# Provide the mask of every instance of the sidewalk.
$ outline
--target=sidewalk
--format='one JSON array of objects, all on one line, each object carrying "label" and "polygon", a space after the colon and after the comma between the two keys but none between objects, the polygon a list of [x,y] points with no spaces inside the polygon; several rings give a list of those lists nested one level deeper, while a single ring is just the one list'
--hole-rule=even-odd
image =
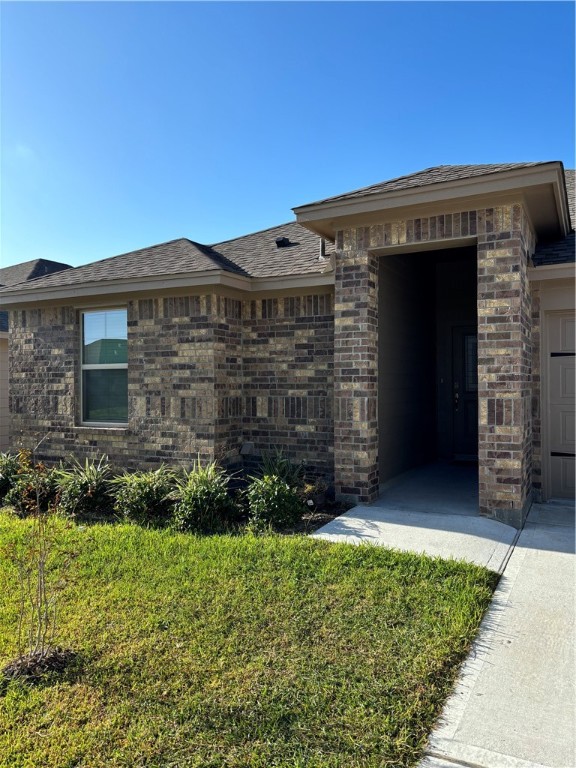
[{"label": "sidewalk", "polygon": [[375,506],[356,507],[319,530],[315,536],[333,541],[367,542],[445,557],[455,557],[486,566],[503,574],[470,655],[462,668],[457,685],[432,735],[421,768],[576,768],[576,748],[574,734],[576,719],[575,689],[574,620],[576,581],[574,546],[574,507],[557,503],[533,506],[521,535],[509,526],[479,517],[399,511]]},{"label": "sidewalk", "polygon": [[461,672],[457,686],[444,709],[440,722],[430,739],[426,757],[420,768],[454,768],[464,766],[479,768],[574,768],[576,764],[575,644],[574,617],[575,598],[574,509],[559,505],[534,505],[502,577],[473,649]]}]

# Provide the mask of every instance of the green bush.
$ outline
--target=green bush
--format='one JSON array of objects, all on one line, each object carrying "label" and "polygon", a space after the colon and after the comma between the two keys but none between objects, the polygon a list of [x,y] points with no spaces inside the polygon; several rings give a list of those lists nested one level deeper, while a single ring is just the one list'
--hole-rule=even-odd
[{"label": "green bush", "polygon": [[20,465],[18,456],[16,454],[4,453],[0,453],[0,502],[2,502],[16,480]]},{"label": "green bush", "polygon": [[228,490],[229,478],[221,467],[215,462],[210,462],[203,468],[199,460],[193,464],[192,469],[177,480],[177,486],[174,495],[175,504],[174,511],[174,525],[179,530],[209,533],[221,530],[226,527],[233,515],[234,509]]},{"label": "green bush", "polygon": [[298,488],[302,486],[304,482],[304,467],[302,463],[298,464],[293,463],[283,452],[281,449],[277,449],[274,454],[264,454],[262,458],[262,466],[261,471],[262,477],[271,476],[276,476],[292,488]]},{"label": "green bush", "polygon": [[5,503],[14,507],[17,513],[23,517],[33,514],[38,510],[44,512],[57,503],[59,494],[58,481],[54,470],[49,468],[41,462],[33,463],[32,453],[27,450],[20,450],[17,457],[18,465],[16,475],[12,477],[11,486],[4,498]]},{"label": "green bush", "polygon": [[128,473],[119,476],[110,481],[114,498],[114,511],[124,519],[138,524],[156,527],[169,524],[171,522],[175,476],[173,472],[162,465],[156,470]]},{"label": "green bush", "polygon": [[67,515],[72,516],[76,515],[83,516],[97,515],[102,516],[111,511],[113,503],[110,484],[111,468],[106,456],[102,456],[97,460],[85,460],[84,464],[73,458],[69,467],[62,466],[55,470],[55,474],[60,487],[60,508]]},{"label": "green bush", "polygon": [[281,478],[276,475],[265,475],[261,478],[252,478],[250,484],[246,490],[245,494],[248,506],[249,524],[256,529],[261,529],[270,526],[275,529],[280,529],[295,524],[301,517],[304,511],[304,507],[298,495],[297,491]]}]

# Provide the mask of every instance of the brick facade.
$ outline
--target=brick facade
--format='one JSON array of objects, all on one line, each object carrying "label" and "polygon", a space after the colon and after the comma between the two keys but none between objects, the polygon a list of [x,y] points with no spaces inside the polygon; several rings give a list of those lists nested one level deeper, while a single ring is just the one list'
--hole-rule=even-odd
[{"label": "brick facade", "polygon": [[336,252],[336,273],[334,357],[334,398],[335,412],[334,423],[336,491],[339,496],[365,502],[373,501],[377,497],[379,488],[377,467],[378,447],[377,397],[378,393],[378,262],[376,257],[365,250]]},{"label": "brick facade", "polygon": [[80,458],[105,453],[117,467],[133,468],[167,462],[187,465],[199,454],[203,460],[215,458],[237,467],[243,443],[252,442],[251,456],[258,458],[263,452],[283,447],[288,455],[331,477],[333,470],[333,373],[333,300],[330,292],[268,299],[245,300],[212,294],[189,296],[167,296],[128,301],[128,374],[129,422],[126,428],[80,426],[80,313],[72,307],[14,311],[11,320],[11,378],[12,446],[32,447],[47,434],[38,455],[47,460],[58,460],[72,454]]},{"label": "brick facade", "polygon": [[243,435],[246,440],[254,443],[257,454],[274,451],[277,446],[296,460],[312,464],[329,476],[333,475],[333,415],[334,313],[332,293],[248,300],[243,303],[243,361],[245,408],[242,420]]},{"label": "brick facade", "polygon": [[278,447],[334,480],[337,495],[368,503],[378,496],[378,259],[386,255],[386,249],[435,243],[444,248],[470,241],[477,244],[478,292],[479,513],[520,526],[530,502],[532,489],[540,484],[537,344],[539,329],[538,299],[531,296],[527,275],[528,259],[534,249],[535,236],[520,202],[497,207],[453,212],[343,229],[336,233],[334,287],[296,294],[253,297],[219,295],[159,296],[128,301],[129,425],[116,429],[81,426],[79,407],[79,313],[71,307],[14,311],[11,323],[11,380],[12,444],[31,446],[48,432],[41,454],[52,461],[72,453],[81,457],[105,452],[117,466],[132,467],[169,462],[188,464],[198,454],[205,459],[218,458],[235,467]]}]

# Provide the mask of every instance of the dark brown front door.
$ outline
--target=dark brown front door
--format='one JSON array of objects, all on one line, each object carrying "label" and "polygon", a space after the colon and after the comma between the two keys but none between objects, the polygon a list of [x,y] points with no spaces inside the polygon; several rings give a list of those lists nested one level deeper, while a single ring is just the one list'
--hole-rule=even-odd
[{"label": "dark brown front door", "polygon": [[478,455],[478,389],[477,366],[477,329],[473,326],[453,326],[452,347],[453,440],[453,448],[454,458],[458,460],[476,460]]}]

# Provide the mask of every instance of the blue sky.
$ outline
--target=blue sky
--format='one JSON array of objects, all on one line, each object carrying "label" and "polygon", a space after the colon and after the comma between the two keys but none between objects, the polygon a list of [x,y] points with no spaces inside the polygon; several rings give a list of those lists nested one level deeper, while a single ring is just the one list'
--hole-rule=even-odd
[{"label": "blue sky", "polygon": [[557,159],[574,168],[574,3],[555,2],[296,2],[292,3],[144,2],[1,2],[2,97],[1,106],[1,266],[41,257],[78,265],[182,236],[210,244],[292,220],[292,207],[438,164],[510,162]]}]

